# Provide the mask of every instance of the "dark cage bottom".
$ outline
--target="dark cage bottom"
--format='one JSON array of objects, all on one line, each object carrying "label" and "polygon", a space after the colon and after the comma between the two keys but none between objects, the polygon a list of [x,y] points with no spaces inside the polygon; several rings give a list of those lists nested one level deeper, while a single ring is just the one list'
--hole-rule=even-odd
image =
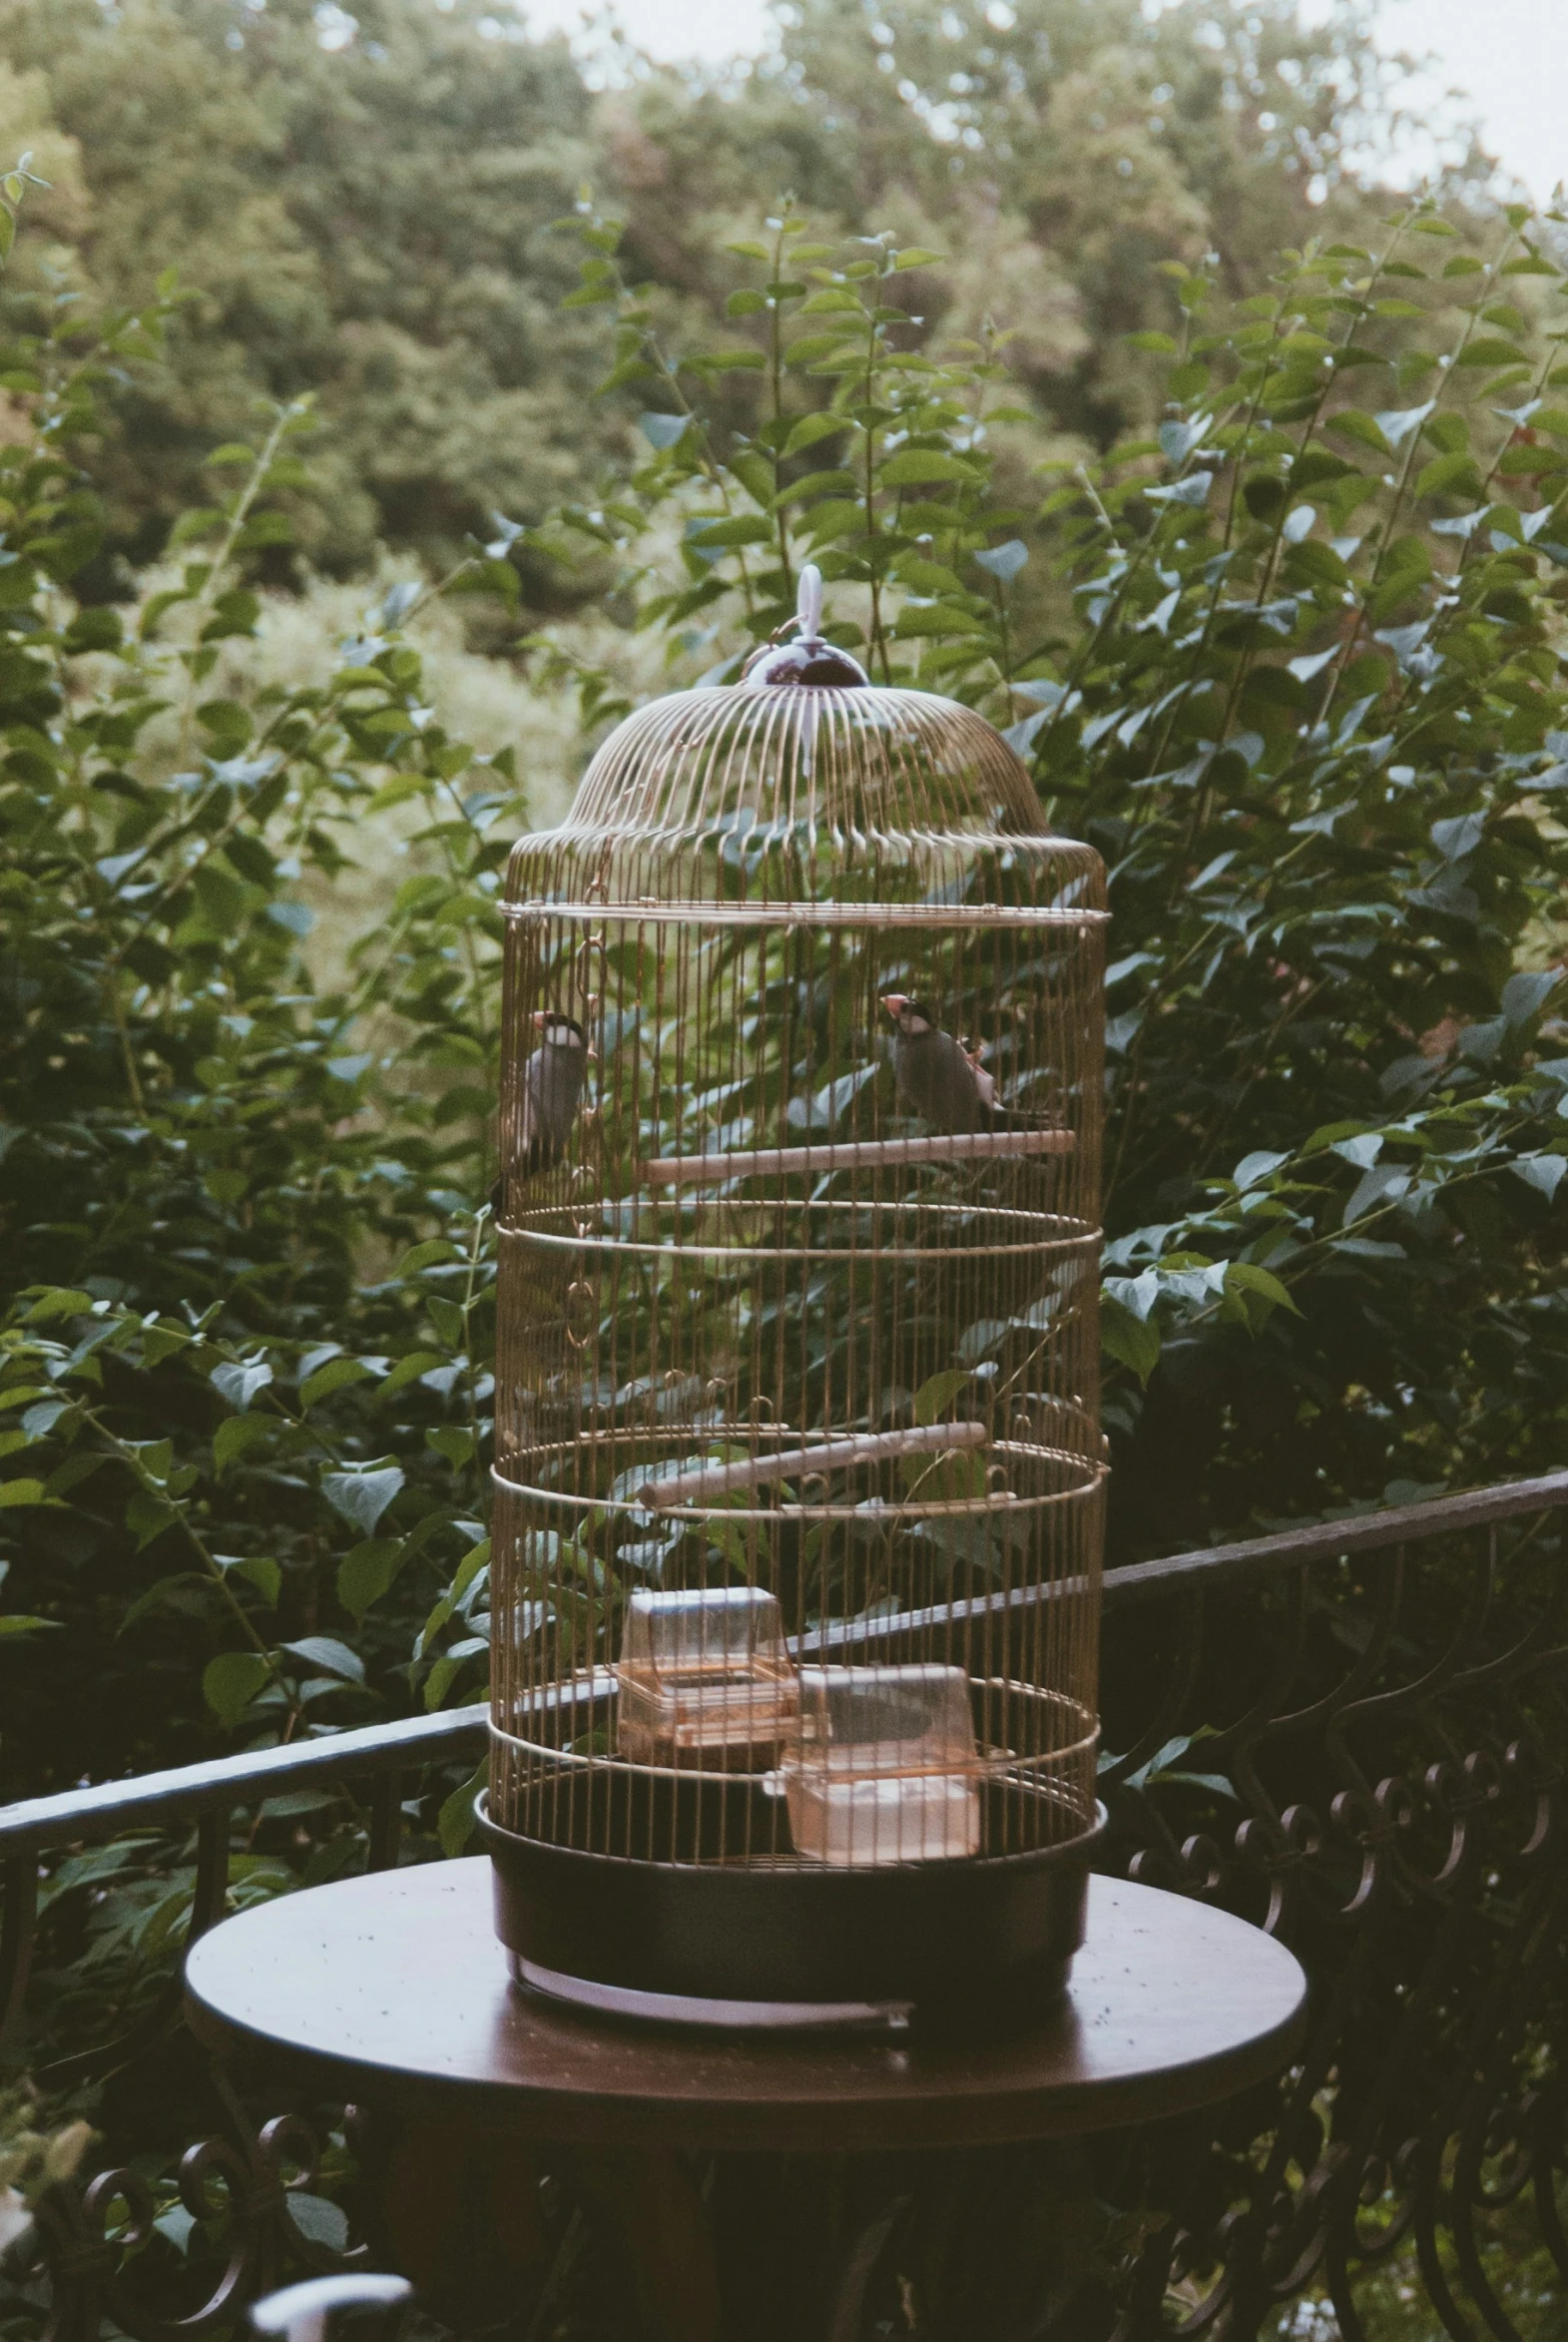
[{"label": "dark cage bottom", "polygon": [[852,2024],[911,2017],[922,2024],[994,2023],[1035,2011],[1063,1989],[1084,1934],[1090,1857],[1104,1829],[1104,1814],[1064,1843],[1024,1852],[853,1869],[784,1860],[758,1864],[633,1859],[527,1837],[492,1822],[483,1796],[477,1806],[481,1834],[493,1862],[495,1925],[519,1985],[598,2010],[645,2019],[734,2026]]}]

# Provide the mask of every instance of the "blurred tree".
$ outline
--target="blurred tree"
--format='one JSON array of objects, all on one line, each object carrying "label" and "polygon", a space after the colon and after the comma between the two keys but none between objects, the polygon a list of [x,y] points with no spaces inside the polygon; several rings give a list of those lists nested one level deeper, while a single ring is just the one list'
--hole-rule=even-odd
[{"label": "blurred tree", "polygon": [[[480,0],[0,0],[0,117],[56,181],[48,249],[35,245],[16,282],[29,298],[62,288],[141,304],[170,255],[194,295],[172,340],[172,368],[123,395],[95,468],[109,495],[113,543],[135,563],[157,555],[208,451],[248,430],[254,399],[314,393],[327,426],[316,465],[324,501],[295,519],[304,555],[339,573],[360,565],[379,538],[443,566],[494,506],[525,523],[590,488],[619,426],[593,405],[586,320],[558,310],[570,261],[550,227],[592,180],[627,218],[630,269],[661,292],[661,315],[707,326],[736,284],[722,245],[789,191],[831,230],[890,229],[902,244],[938,248],[951,265],[920,289],[927,333],[976,337],[988,316],[1012,331],[1007,360],[1059,435],[1096,449],[1159,406],[1158,371],[1127,337],[1165,320],[1159,265],[1188,268],[1215,250],[1232,293],[1257,291],[1275,253],[1315,233],[1362,238],[1397,120],[1403,68],[1375,51],[1366,0],[1336,0],[1309,26],[1298,0],[1177,0],[1152,18],[1138,0],[791,0],[778,9],[779,45],[754,66],[705,75],[655,69],[626,53],[611,93],[596,101],[562,40],[530,41],[518,16],[490,14]],[[535,601],[566,589],[519,544]],[[1459,140],[1450,158],[1456,193],[1477,164]]]},{"label": "blurred tree", "polygon": [[[614,110],[607,129],[629,219],[629,255],[657,279],[699,289],[718,225],[784,188],[849,232],[890,226],[903,242],[937,242],[953,263],[930,292],[933,322],[972,335],[987,312],[1018,333],[1009,359],[1059,425],[1100,445],[1158,405],[1158,377],[1125,337],[1166,321],[1160,263],[1195,264],[1215,250],[1231,293],[1257,293],[1279,252],[1316,235],[1361,237],[1388,201],[1374,186],[1396,133],[1407,66],[1376,51],[1366,0],[1339,0],[1307,12],[1295,0],[1176,0],[1158,13],[1129,0],[790,0],[778,10],[779,47],[750,73],[698,89],[674,73],[654,77]],[[1487,168],[1461,125],[1446,157],[1454,194]]]},{"label": "blurred tree", "polygon": [[90,0],[0,0],[0,110],[31,113],[43,138],[74,141],[85,184],[72,209],[57,204],[56,250],[27,256],[21,284],[32,300],[63,276],[115,302],[142,303],[171,257],[193,293],[165,370],[121,399],[116,433],[95,465],[109,492],[115,539],[134,561],[156,554],[208,451],[250,430],[256,398],[315,394],[324,420],[321,506],[300,520],[303,551],[330,568],[357,564],[377,537],[413,544],[440,565],[493,504],[527,518],[578,483],[584,456],[583,400],[593,373],[582,333],[558,312],[572,260],[547,233],[590,169],[588,97],[564,44],[506,37],[475,0],[439,7],[364,0],[356,19],[297,0],[133,0],[111,11]]}]

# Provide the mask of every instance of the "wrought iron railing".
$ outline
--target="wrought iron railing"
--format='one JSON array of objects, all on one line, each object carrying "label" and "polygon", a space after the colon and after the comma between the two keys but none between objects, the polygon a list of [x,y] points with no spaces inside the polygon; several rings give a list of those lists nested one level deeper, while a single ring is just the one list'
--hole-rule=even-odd
[{"label": "wrought iron railing", "polygon": [[[1095,2193],[1128,2215],[1067,2301],[1072,2331],[1115,2333],[1120,2342],[1173,2332],[1233,2341],[1283,2331],[1535,2342],[1568,2328],[1564,2058],[1568,2015],[1568,1841],[1560,1770],[1568,1706],[1568,1640],[1563,1635],[1568,1471],[1137,1565],[1108,1573],[1102,1791],[1111,1815],[1106,1866],[1185,1893],[1226,1902],[1277,1935],[1303,1958],[1314,1988],[1310,2033],[1298,2065],[1278,2083],[1228,2107],[1200,2139],[1121,2138],[1096,2146]],[[104,2314],[140,2342],[225,2329],[241,2303],[287,2275],[364,2265],[354,2250],[293,2215],[313,2202],[322,2151],[296,2105],[259,2127],[220,2073],[198,2076],[217,2095],[214,2133],[187,2148],[179,2172],[174,2224],[204,2222],[221,2239],[172,2309],[147,2260],[159,2207],[155,2152],[134,2135],[136,2090],[123,2091],[102,2123],[116,2162],[45,2189],[31,2239],[7,2255],[18,2308],[65,2342],[90,2342]],[[238,1819],[263,1798],[368,1787],[357,1833],[375,1868],[398,1860],[405,1791],[434,1768],[472,1765],[485,1712],[475,1708],[76,1792],[0,1811],[0,2006],[23,2052],[39,1879],[64,1852],[148,1833],[193,1832],[188,1935],[223,1914]],[[49,2086],[132,2073],[151,2058],[166,2077],[179,2041],[178,2003],[171,1983],[141,2006],[129,2032],[45,2070]],[[965,2185],[959,2164],[920,2182],[900,2218],[851,2259],[866,2319],[889,2269],[919,2226],[921,2186]],[[989,2334],[1046,2334],[1016,2272]],[[561,2225],[562,2253],[582,2252],[581,2218]],[[861,2330],[849,2301],[833,2331]]]}]

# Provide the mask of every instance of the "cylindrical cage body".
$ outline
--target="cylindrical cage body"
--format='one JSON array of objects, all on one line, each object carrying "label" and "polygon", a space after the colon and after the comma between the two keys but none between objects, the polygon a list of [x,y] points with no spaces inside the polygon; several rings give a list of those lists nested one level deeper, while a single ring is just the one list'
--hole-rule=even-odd
[{"label": "cylindrical cage body", "polygon": [[1095,1807],[1097,1635],[1104,1461],[1096,1392],[1104,885],[1093,851],[1047,834],[1028,775],[1002,739],[970,710],[910,692],[793,683],[696,691],[653,704],[623,724],[592,761],[564,829],[520,841],[509,872],[493,1558],[493,1753],[486,1833],[498,1866],[498,1925],[532,1983],[756,2006],[962,2001],[988,1983],[1061,1976],[1074,1946]]}]

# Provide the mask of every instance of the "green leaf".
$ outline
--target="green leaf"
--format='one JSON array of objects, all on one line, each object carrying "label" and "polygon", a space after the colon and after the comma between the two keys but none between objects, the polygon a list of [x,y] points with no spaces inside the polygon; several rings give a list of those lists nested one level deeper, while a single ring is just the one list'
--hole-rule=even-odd
[{"label": "green leaf", "polygon": [[426,1435],[427,1444],[438,1453],[455,1468],[460,1468],[470,1462],[474,1454],[474,1434],[465,1426],[440,1426],[429,1430]]},{"label": "green leaf", "polygon": [[1153,1317],[1140,1319],[1122,1303],[1104,1294],[1101,1305],[1101,1341],[1103,1349],[1113,1358],[1130,1368],[1145,1387],[1159,1360],[1162,1348],[1161,1332]]},{"label": "green leaf", "polygon": [[792,424],[782,451],[784,459],[793,456],[825,439],[839,435],[851,427],[845,417],[832,411],[821,411],[801,417]]},{"label": "green leaf", "polygon": [[341,2253],[348,2243],[349,2227],[347,2216],[341,2207],[327,2198],[289,2186],[283,2199],[290,2219],[303,2236],[315,2245],[322,2246],[335,2253]]},{"label": "green leaf", "polygon": [[397,1361],[380,1385],[375,1397],[377,1405],[399,1393],[426,1373],[444,1363],[442,1354],[426,1350],[416,1350]]},{"label": "green leaf", "polygon": [[427,1294],[423,1303],[437,1337],[453,1351],[461,1350],[466,1338],[466,1326],[463,1311],[458,1304],[438,1295]]},{"label": "green leaf", "polygon": [[137,1551],[141,1550],[178,1522],[179,1514],[176,1506],[166,1497],[146,1488],[135,1491],[125,1507],[125,1522],[136,1538]]},{"label": "green leaf", "polygon": [[214,1439],[215,1469],[219,1477],[234,1463],[252,1448],[265,1441],[275,1428],[275,1419],[265,1415],[247,1414],[228,1417],[220,1425]]},{"label": "green leaf", "polygon": [[448,1859],[461,1856],[476,1827],[474,1802],[488,1780],[488,1758],[484,1758],[466,1781],[446,1798],[440,1809],[437,1826],[437,1836],[443,1853]]},{"label": "green leaf", "polygon": [[368,1609],[388,1591],[407,1555],[408,1547],[404,1539],[371,1539],[362,1542],[351,1550],[339,1566],[336,1586],[339,1602],[357,1619],[362,1619]]},{"label": "green leaf", "polygon": [[1421,495],[1466,492],[1479,494],[1481,490],[1480,472],[1473,458],[1464,452],[1439,456],[1422,468],[1415,482],[1416,492]]},{"label": "green leaf", "polygon": [[888,487],[930,485],[954,482],[974,484],[979,476],[973,464],[954,455],[927,448],[903,448],[894,454],[880,467],[879,484]]},{"label": "green leaf", "polygon": [[459,1248],[446,1239],[431,1239],[412,1247],[399,1262],[394,1274],[397,1281],[403,1281],[432,1266],[452,1264],[462,1258]]},{"label": "green leaf", "polygon": [[281,1650],[306,1666],[317,1669],[342,1680],[358,1685],[364,1683],[364,1666],[358,1655],[338,1638],[322,1635],[310,1635],[281,1645]]},{"label": "green leaf", "polygon": [[946,257],[929,249],[914,247],[898,252],[893,262],[893,273],[900,273],[941,263]]},{"label": "green leaf", "polygon": [[399,1465],[388,1463],[351,1469],[321,1472],[321,1491],[340,1516],[367,1538],[372,1535],[381,1516],[403,1487],[405,1474]]},{"label": "green leaf", "polygon": [[1540,1153],[1516,1158],[1507,1166],[1519,1178],[1543,1195],[1549,1202],[1554,1199],[1558,1186],[1568,1168],[1568,1158],[1555,1153]]},{"label": "green leaf", "polygon": [[210,1600],[216,1596],[216,1588],[205,1574],[187,1570],[164,1577],[135,1600],[126,1611],[117,1630],[122,1636],[143,1616],[166,1604],[174,1610],[204,1608],[203,1595]]},{"label": "green leaf", "polygon": [[1226,1265],[1225,1287],[1228,1294],[1237,1291],[1257,1295],[1273,1306],[1284,1308],[1299,1317],[1301,1313],[1289,1291],[1276,1276],[1262,1266],[1251,1262],[1234,1260]]},{"label": "green leaf", "polygon": [[976,550],[971,557],[975,563],[1002,582],[1009,585],[1015,580],[1029,559],[1029,550],[1024,541],[1014,538],[994,548]]},{"label": "green leaf", "polygon": [[1346,408],[1328,417],[1325,426],[1328,430],[1368,447],[1380,456],[1385,456],[1391,451],[1387,441],[1372,416],[1361,410]]},{"label": "green leaf", "polygon": [[964,1368],[942,1372],[930,1379],[914,1394],[913,1411],[916,1424],[926,1426],[949,1420],[949,1413],[953,1400],[972,1380],[970,1372]]},{"label": "green leaf", "polygon": [[350,1385],[374,1378],[371,1368],[358,1358],[339,1357],[330,1360],[299,1386],[300,1403],[307,1409],[316,1401]]},{"label": "green leaf", "polygon": [[852,318],[844,327],[796,337],[788,346],[785,358],[790,365],[810,365],[839,354],[851,343],[860,340],[860,330]]},{"label": "green leaf", "polygon": [[1528,362],[1527,352],[1510,341],[1494,336],[1480,336],[1454,356],[1454,368],[1498,367]]},{"label": "green leaf", "polygon": [[236,1556],[215,1554],[214,1558],[225,1571],[250,1583],[260,1592],[268,1607],[275,1608],[281,1591],[281,1568],[276,1560],[268,1556]]},{"label": "green leaf", "polygon": [[270,1668],[262,1654],[249,1651],[236,1651],[222,1654],[210,1661],[204,1671],[202,1681],[203,1693],[208,1705],[223,1724],[232,1727],[255,1697],[270,1681]]},{"label": "green leaf", "polygon": [[212,1370],[211,1379],[215,1387],[231,1406],[242,1412],[248,1409],[255,1398],[273,1381],[273,1369],[266,1362],[254,1359],[248,1362],[222,1364]]}]

